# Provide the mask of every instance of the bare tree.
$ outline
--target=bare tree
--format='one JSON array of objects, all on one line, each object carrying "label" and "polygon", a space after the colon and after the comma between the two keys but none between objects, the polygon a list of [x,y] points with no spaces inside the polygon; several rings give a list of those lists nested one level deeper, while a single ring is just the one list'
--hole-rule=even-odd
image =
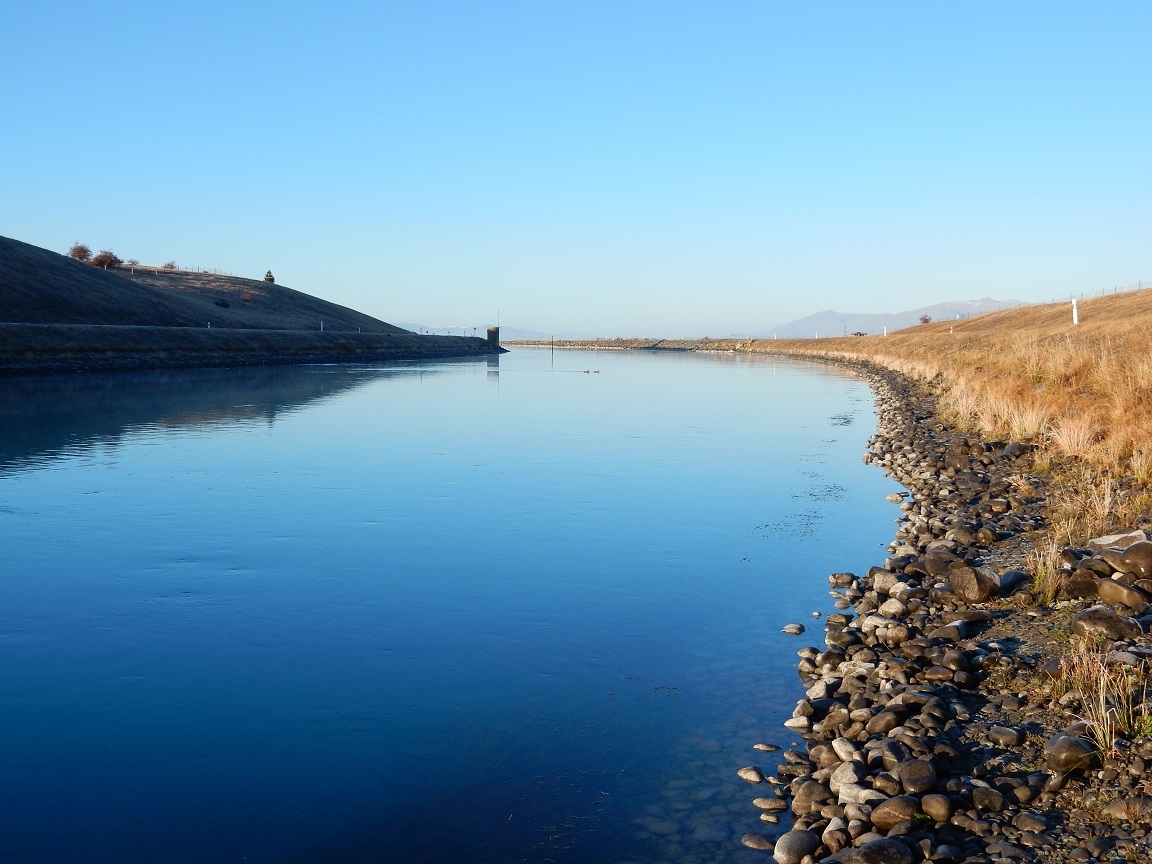
[{"label": "bare tree", "polygon": [[175,261],[168,261],[162,265],[162,269],[169,270],[176,270],[177,266]]},{"label": "bare tree", "polygon": [[85,244],[76,241],[68,251],[68,255],[72,258],[82,262],[89,261],[92,256],[91,249]]}]

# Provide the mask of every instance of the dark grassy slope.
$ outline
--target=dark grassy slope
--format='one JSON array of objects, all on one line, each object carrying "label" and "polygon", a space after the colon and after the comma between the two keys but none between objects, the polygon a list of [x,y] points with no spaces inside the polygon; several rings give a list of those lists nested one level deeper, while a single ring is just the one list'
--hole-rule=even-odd
[{"label": "dark grassy slope", "polygon": [[361,313],[279,285],[235,277],[140,268],[107,271],[19,241],[0,237],[0,374],[107,369],[129,369],[422,359],[495,353],[501,349],[479,338],[422,336]]},{"label": "dark grassy slope", "polygon": [[[318,330],[323,318],[325,330],[401,334],[409,332],[367,315],[282,286],[251,279],[137,267],[106,271],[39,247],[0,236],[0,323],[139,325],[169,327],[205,327],[210,320],[214,328]],[[217,305],[217,300],[229,303],[227,308]]]}]

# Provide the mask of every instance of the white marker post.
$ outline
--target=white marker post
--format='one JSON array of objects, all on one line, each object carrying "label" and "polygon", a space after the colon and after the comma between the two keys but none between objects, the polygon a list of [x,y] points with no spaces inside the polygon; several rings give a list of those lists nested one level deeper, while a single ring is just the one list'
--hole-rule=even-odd
[{"label": "white marker post", "polygon": [[1072,312],[1073,326],[1078,325],[1078,313],[1077,300],[1073,298],[1072,303]]}]

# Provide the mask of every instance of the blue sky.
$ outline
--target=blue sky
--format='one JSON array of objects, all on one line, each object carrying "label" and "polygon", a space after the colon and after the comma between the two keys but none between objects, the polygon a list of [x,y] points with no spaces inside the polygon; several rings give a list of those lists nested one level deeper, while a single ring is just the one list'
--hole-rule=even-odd
[{"label": "blue sky", "polygon": [[50,2],[10,4],[0,16],[5,107],[0,136],[0,234],[61,251],[77,240],[149,263],[176,262],[259,277],[270,267],[280,282],[395,322],[509,326],[618,335],[717,336],[759,330],[823,309],[880,313],[985,296],[1035,301],[1152,277],[1152,70],[1152,3],[910,2],[438,2],[110,2],[99,5]]}]

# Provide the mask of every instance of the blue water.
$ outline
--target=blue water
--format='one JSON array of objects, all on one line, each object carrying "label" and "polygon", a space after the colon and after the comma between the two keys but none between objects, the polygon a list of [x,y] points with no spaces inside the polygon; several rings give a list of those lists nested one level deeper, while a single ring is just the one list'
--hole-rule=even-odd
[{"label": "blue water", "polygon": [[[859,459],[875,421],[868,387],[834,369],[741,356],[520,350],[487,361],[126,374],[0,381],[0,858],[6,861],[162,862],[621,862],[762,861],[738,842],[742,832],[765,829],[735,768],[773,761],[750,747],[759,740],[789,744],[782,725],[801,691],[794,667],[796,649],[823,640],[812,610],[831,611],[826,575],[879,562],[897,511],[882,498],[896,487]],[[810,627],[800,640],[778,631],[793,620]]]}]

